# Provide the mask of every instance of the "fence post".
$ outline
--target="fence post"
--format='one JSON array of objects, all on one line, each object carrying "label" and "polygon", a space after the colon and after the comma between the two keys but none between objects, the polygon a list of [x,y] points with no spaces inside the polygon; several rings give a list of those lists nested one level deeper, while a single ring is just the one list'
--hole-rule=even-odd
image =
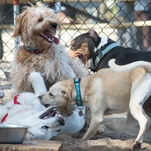
[{"label": "fence post", "polygon": [[[16,29],[16,18],[19,13],[19,0],[13,0],[13,4],[14,18],[14,25]],[[15,48],[17,51],[19,42],[19,37],[17,36],[15,39]]]},{"label": "fence post", "polygon": [[[126,42],[127,46],[135,49],[136,47],[136,27],[128,27],[127,30],[127,37]],[[126,21],[129,22],[133,22],[135,18],[134,16],[134,12],[133,8],[134,6],[134,2],[133,1],[131,2],[126,3],[128,2],[125,3],[125,4],[127,8],[127,12],[128,14],[126,18]]]}]

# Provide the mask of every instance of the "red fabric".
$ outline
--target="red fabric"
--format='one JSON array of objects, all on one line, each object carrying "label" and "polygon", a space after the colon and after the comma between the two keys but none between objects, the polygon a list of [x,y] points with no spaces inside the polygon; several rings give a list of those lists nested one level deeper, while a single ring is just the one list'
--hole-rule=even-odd
[{"label": "red fabric", "polygon": [[14,100],[14,104],[20,104],[17,100],[19,95],[16,95],[13,100]]},{"label": "red fabric", "polygon": [[1,123],[3,123],[6,119],[8,115],[8,114],[7,112],[3,118],[2,117]]},{"label": "red fabric", "polygon": [[13,3],[14,5],[18,5],[19,4],[19,0],[13,0]]},{"label": "red fabric", "polygon": [[[20,104],[17,100],[19,95],[16,95],[13,100],[14,102],[14,106],[16,104]],[[2,117],[1,123],[3,123],[6,119],[8,117],[8,113],[7,112],[3,118]]]}]

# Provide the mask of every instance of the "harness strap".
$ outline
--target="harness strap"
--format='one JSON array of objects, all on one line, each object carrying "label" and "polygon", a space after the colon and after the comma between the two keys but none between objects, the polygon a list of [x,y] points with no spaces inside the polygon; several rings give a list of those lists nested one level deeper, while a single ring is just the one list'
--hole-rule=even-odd
[{"label": "harness strap", "polygon": [[99,62],[104,56],[104,55],[112,49],[118,46],[117,43],[113,43],[111,44],[104,49],[105,50],[98,49],[97,52],[98,50],[98,55],[94,61],[94,64],[96,68]]}]

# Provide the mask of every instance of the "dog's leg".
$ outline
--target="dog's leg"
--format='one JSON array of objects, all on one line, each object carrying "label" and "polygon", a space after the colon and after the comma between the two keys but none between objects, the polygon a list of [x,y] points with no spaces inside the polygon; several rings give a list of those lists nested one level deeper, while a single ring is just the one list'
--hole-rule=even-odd
[{"label": "dog's leg", "polygon": [[98,111],[92,111],[91,109],[91,120],[90,125],[87,131],[83,137],[82,139],[86,139],[84,140],[88,139],[87,140],[91,138],[96,132],[99,128],[99,127],[103,121],[104,110],[105,109],[101,110],[100,107]]},{"label": "dog's leg", "polygon": [[[133,87],[131,92],[130,107],[130,111],[133,117],[138,121],[140,128],[138,135],[134,143],[133,149],[139,149],[141,146],[141,142],[142,144],[143,140],[145,133],[146,129],[149,127],[150,123],[150,119],[144,111],[143,109],[143,105],[146,100],[150,95],[151,92],[148,91],[151,91],[150,84],[151,86],[151,81],[150,81],[146,79],[146,80],[142,80],[143,82],[139,83],[134,86]],[[147,81],[145,82],[143,81]]]},{"label": "dog's leg", "polygon": [[29,76],[29,80],[31,83],[34,89],[34,91],[36,95],[37,96],[43,95],[42,94],[47,92],[47,91],[44,81],[43,77],[39,74],[41,73],[35,72],[31,72]]},{"label": "dog's leg", "polygon": [[145,132],[149,126],[150,124],[149,120],[150,120],[149,118],[144,111],[142,107],[142,105],[136,105],[131,111],[131,113],[136,120],[138,121],[140,128],[138,135],[134,143],[133,148],[135,149],[139,149],[141,146],[142,141],[143,143],[143,137],[144,139]]}]

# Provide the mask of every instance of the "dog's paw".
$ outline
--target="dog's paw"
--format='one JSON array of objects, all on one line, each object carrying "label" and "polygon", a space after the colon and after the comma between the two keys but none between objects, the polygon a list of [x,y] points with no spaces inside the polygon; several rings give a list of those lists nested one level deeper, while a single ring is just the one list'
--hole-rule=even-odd
[{"label": "dog's paw", "polygon": [[141,143],[139,142],[135,142],[133,146],[133,151],[139,151],[141,148]]},{"label": "dog's paw", "polygon": [[101,133],[102,132],[107,131],[107,127],[103,124],[101,125],[100,126],[97,131],[97,133]]}]

